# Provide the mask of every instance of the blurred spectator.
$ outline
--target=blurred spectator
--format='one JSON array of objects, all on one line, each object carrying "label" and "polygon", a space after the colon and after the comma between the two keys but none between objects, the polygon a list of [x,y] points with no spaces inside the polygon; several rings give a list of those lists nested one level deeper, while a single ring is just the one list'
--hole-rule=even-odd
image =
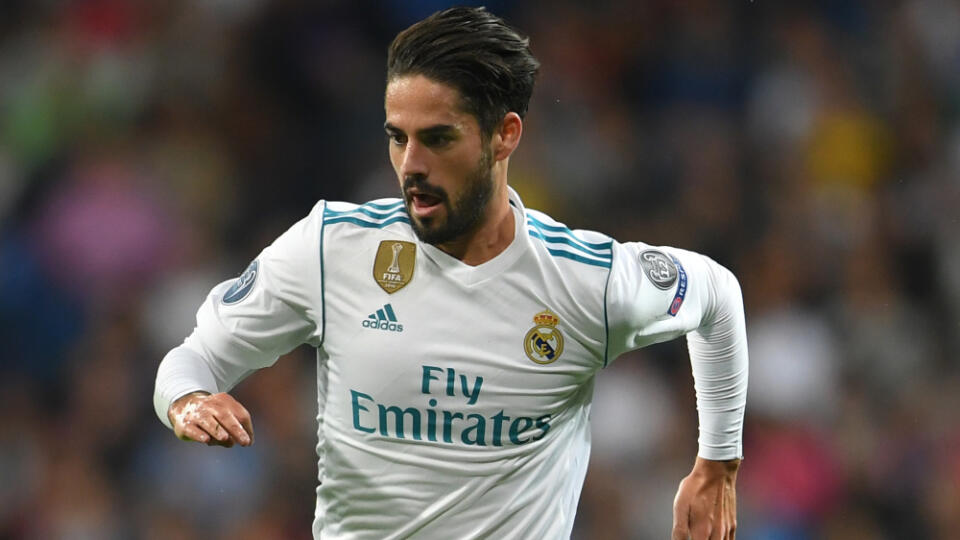
[{"label": "blurred spectator", "polygon": [[[850,1],[798,5],[605,1],[540,4],[493,2],[488,7],[528,33],[543,66],[511,180],[529,206],[549,211],[573,227],[603,230],[620,238],[701,250],[734,269],[744,287],[752,364],[738,538],[954,538],[960,523],[960,369],[960,6],[946,0],[919,0],[879,5]],[[181,443],[155,419],[149,399],[156,364],[194,325],[194,312],[211,285],[235,276],[260,249],[309,210],[317,198],[363,200],[397,193],[381,133],[385,49],[395,32],[443,4],[275,0],[152,3],[114,0],[69,0],[58,2],[0,2],[0,384],[0,476],[0,538],[308,538],[316,477],[313,351],[298,349],[239,389],[253,414],[258,441],[253,448],[225,450]],[[683,345],[663,345],[619,358],[595,380],[593,455],[574,534],[575,538],[662,538],[668,535],[673,493],[690,464],[678,462],[696,444],[692,384]]]}]

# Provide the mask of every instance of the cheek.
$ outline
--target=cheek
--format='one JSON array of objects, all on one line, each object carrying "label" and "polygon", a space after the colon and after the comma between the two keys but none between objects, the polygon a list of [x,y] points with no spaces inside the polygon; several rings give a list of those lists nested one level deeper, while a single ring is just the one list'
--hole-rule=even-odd
[{"label": "cheek", "polygon": [[461,183],[469,177],[471,172],[475,169],[477,161],[477,156],[471,152],[464,151],[456,154],[452,154],[446,157],[442,162],[435,165],[438,172],[442,171],[444,177],[448,178],[457,183]]},{"label": "cheek", "polygon": [[400,175],[400,169],[402,157],[402,154],[398,148],[391,144],[388,147],[388,154],[391,165],[399,178]]}]

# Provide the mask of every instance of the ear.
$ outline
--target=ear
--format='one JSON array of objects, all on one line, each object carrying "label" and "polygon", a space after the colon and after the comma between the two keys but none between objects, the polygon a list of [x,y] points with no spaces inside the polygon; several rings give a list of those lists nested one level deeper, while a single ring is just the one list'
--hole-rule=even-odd
[{"label": "ear", "polygon": [[495,161],[500,161],[509,157],[519,144],[522,135],[523,125],[522,120],[516,112],[508,112],[493,133],[492,141],[493,156]]}]

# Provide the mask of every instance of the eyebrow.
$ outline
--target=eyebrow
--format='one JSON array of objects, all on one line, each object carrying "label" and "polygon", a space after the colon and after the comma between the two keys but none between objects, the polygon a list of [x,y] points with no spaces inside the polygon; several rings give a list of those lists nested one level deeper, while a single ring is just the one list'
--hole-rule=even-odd
[{"label": "eyebrow", "polygon": [[[419,137],[442,134],[450,132],[456,132],[457,130],[456,126],[445,124],[440,124],[421,129],[416,132],[417,136]],[[400,129],[388,122],[384,122],[384,129],[389,133],[405,133]]]}]

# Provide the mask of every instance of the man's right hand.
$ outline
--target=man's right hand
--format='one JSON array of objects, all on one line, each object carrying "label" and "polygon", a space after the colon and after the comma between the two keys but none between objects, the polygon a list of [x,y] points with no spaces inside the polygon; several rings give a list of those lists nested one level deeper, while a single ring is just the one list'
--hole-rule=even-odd
[{"label": "man's right hand", "polygon": [[253,444],[253,430],[250,414],[240,403],[227,393],[209,394],[205,392],[194,392],[183,396],[171,404],[168,415],[175,433],[180,439],[227,447],[232,447],[235,443],[245,447]]}]

